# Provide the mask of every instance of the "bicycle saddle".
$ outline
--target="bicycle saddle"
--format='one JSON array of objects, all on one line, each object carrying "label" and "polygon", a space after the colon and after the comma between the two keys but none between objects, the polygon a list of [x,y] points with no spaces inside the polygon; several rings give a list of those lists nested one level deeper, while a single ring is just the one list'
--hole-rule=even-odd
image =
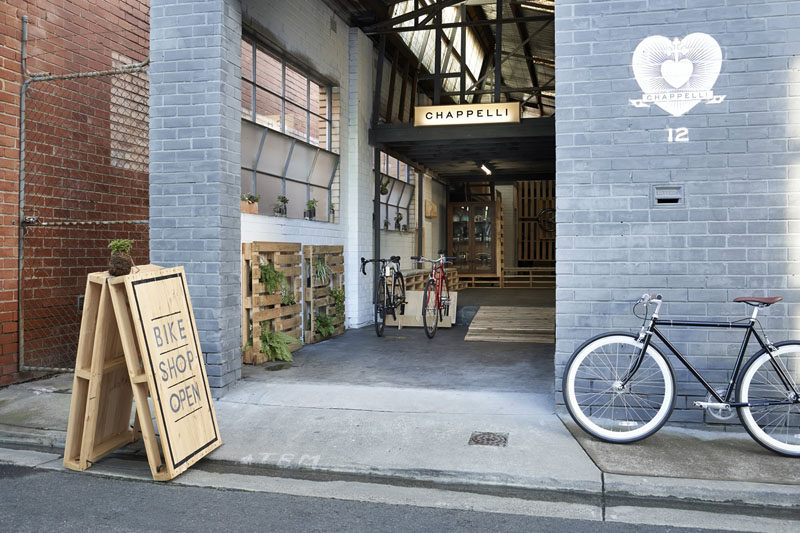
[{"label": "bicycle saddle", "polygon": [[399,263],[400,261],[400,256],[391,256],[390,259],[391,262]]},{"label": "bicycle saddle", "polygon": [[766,307],[775,303],[782,301],[782,297],[737,297],[732,301],[745,303],[749,305]]}]

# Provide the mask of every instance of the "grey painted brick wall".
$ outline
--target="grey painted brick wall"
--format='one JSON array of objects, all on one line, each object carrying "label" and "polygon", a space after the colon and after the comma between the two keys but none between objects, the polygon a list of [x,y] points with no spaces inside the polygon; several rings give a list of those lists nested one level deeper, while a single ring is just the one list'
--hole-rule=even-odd
[{"label": "grey painted brick wall", "polygon": [[[556,3],[557,259],[556,400],[561,403],[561,377],[566,360],[583,340],[608,329],[636,330],[641,323],[631,315],[631,304],[644,292],[661,292],[665,298],[662,317],[706,319],[748,316],[750,308],[730,301],[741,295],[782,295],[786,301],[762,312],[761,321],[774,341],[800,337],[800,98],[800,2],[756,0],[560,0]],[[699,104],[678,118],[655,106],[636,108],[628,100],[643,97],[630,63],[637,44],[652,34],[681,39],[694,31],[711,35],[722,47],[722,68],[713,93],[727,96],[720,105]],[[727,382],[740,336],[727,330],[671,330],[671,339],[720,388]],[[716,421],[688,405],[706,393],[672,357],[678,380],[678,403],[671,423],[700,424]],[[652,207],[651,186],[665,184],[683,186],[683,204]],[[688,128],[688,142],[668,142],[668,128]]]},{"label": "grey painted brick wall", "polygon": [[150,133],[150,226],[151,261],[162,266],[184,265],[212,392],[217,398],[241,376],[240,255],[240,127],[241,12],[239,0],[151,0]]}]

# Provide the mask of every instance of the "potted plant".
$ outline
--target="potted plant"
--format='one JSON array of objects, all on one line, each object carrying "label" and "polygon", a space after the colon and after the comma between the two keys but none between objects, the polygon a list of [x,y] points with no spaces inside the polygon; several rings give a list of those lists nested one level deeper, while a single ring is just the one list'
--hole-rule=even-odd
[{"label": "potted plant", "polygon": [[404,224],[401,229],[403,232],[407,232],[408,230],[408,226]]},{"label": "potted plant", "polygon": [[383,224],[384,228],[384,230],[388,230],[389,228],[389,222],[388,218],[386,219],[385,219]]},{"label": "potted plant", "polygon": [[389,181],[388,179],[384,181],[383,180],[380,186],[380,195],[384,195],[388,194],[388,185]]},{"label": "potted plant", "polygon": [[288,198],[280,194],[277,198],[277,202],[274,206],[273,211],[276,216],[281,216],[285,217],[287,214],[287,208]]},{"label": "potted plant", "polygon": [[306,210],[304,214],[305,218],[311,220],[315,218],[315,210],[318,200],[312,199],[307,202],[306,206]]},{"label": "potted plant", "polygon": [[333,222],[334,222],[335,218],[335,210],[334,205],[335,204],[331,203],[329,208],[330,214],[330,221]]},{"label": "potted plant", "polygon": [[397,210],[395,217],[395,230],[400,230],[401,228],[401,222],[403,218],[403,216],[402,212],[398,211]]},{"label": "potted plant", "polygon": [[129,239],[118,239],[110,241],[107,248],[111,249],[111,257],[109,267],[109,273],[113,276],[117,276],[126,275],[130,273],[133,263],[130,253],[132,247],[133,241]]},{"label": "potted plant", "polygon": [[249,214],[258,214],[258,203],[260,199],[259,195],[254,195],[249,193],[241,194],[241,212]]}]

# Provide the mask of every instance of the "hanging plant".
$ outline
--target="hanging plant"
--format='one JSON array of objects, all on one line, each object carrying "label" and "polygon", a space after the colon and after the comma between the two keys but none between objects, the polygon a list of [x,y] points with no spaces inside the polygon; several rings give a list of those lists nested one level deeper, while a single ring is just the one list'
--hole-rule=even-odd
[{"label": "hanging plant", "polygon": [[314,267],[314,279],[319,282],[326,283],[329,281],[332,274],[332,270],[331,266],[326,263],[324,256],[320,256]]},{"label": "hanging plant", "polygon": [[335,329],[332,323],[331,317],[325,314],[320,313],[316,315],[315,327],[315,331],[323,337],[327,338],[333,334]]},{"label": "hanging plant", "polygon": [[343,288],[334,288],[330,290],[330,295],[334,302],[336,316],[344,316],[344,310],[345,292]]},{"label": "hanging plant", "polygon": [[263,329],[260,337],[261,343],[261,352],[268,356],[271,360],[275,360],[291,362],[294,360],[288,345],[292,344],[299,345],[301,341],[280,331],[267,331]]},{"label": "hanging plant", "polygon": [[387,179],[381,183],[380,188],[380,195],[384,195],[388,194],[388,188],[389,180]]},{"label": "hanging plant", "polygon": [[260,280],[265,286],[265,292],[268,294],[275,294],[276,291],[280,290],[284,282],[285,278],[284,274],[282,272],[276,271],[274,265],[270,262],[266,263],[259,264],[260,274]]},{"label": "hanging plant", "polygon": [[294,292],[289,285],[288,279],[284,278],[282,285],[281,292],[283,296],[281,304],[287,306],[296,304],[296,298]]}]

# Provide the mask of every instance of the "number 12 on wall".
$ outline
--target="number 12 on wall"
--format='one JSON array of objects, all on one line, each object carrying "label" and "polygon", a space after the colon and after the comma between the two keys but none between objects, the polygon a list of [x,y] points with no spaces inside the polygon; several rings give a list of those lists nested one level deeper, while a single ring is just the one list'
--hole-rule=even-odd
[{"label": "number 12 on wall", "polygon": [[688,132],[688,128],[684,127],[678,128],[668,128],[668,142],[689,142]]}]

